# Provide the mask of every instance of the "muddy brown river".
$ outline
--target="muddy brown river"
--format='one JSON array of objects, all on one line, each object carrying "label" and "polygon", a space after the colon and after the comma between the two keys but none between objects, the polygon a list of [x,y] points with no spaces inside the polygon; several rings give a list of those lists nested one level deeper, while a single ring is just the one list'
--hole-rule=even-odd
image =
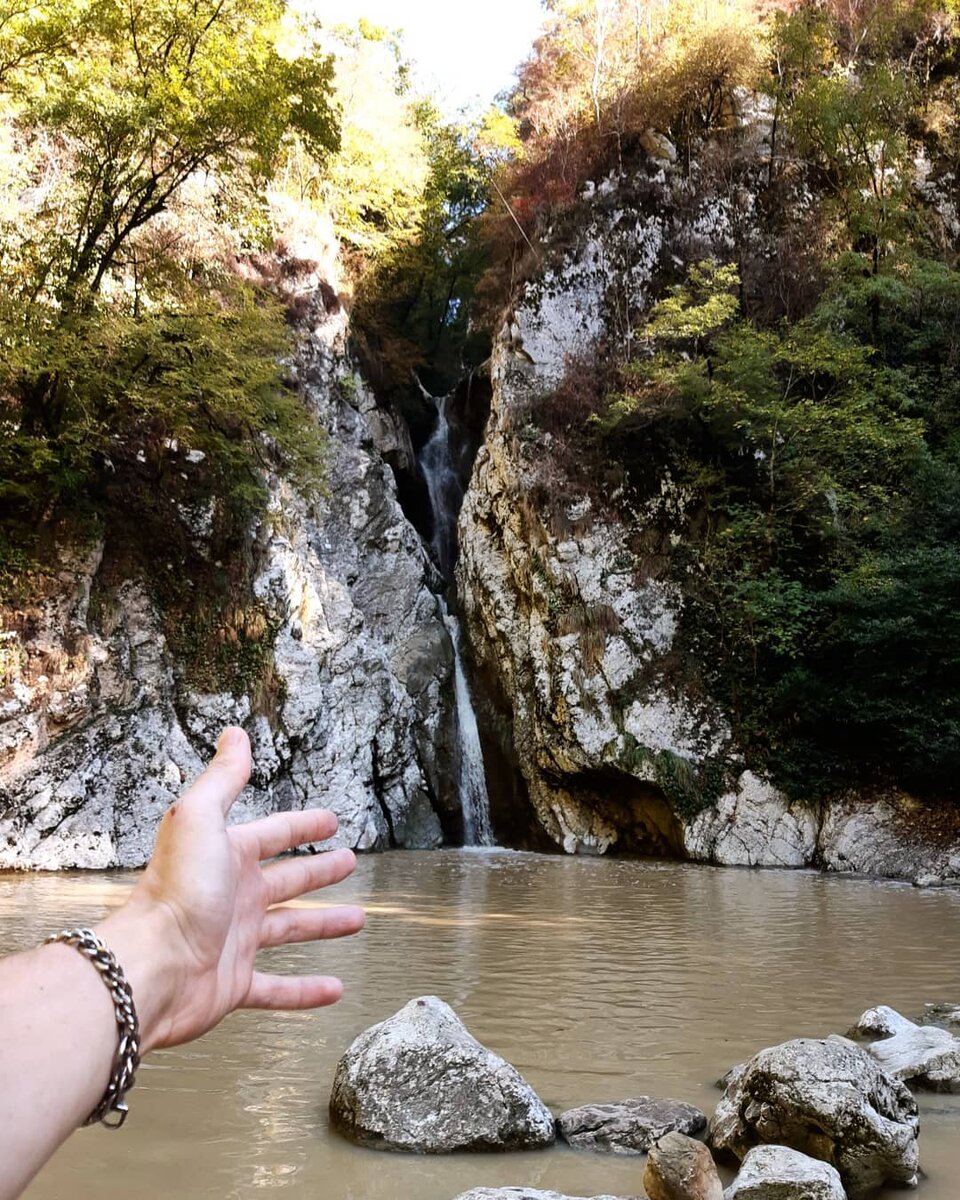
[{"label": "muddy brown river", "polygon": [[[960,893],[800,873],[484,852],[445,851],[367,856],[334,898],[368,905],[368,930],[351,941],[270,952],[271,969],[339,972],[347,984],[346,996],[335,1008],[307,1014],[239,1013],[197,1044],[153,1055],[142,1067],[126,1126],[119,1134],[93,1128],[78,1133],[27,1191],[28,1200],[234,1199],[278,1191],[293,1200],[448,1200],[472,1186],[524,1184],[587,1197],[603,1192],[640,1197],[644,1160],[578,1154],[563,1148],[508,1155],[402,1156],[351,1147],[330,1132],[325,1108],[337,1058],[354,1035],[418,994],[435,993],[452,1004],[476,1036],[516,1065],[553,1109],[644,1094],[688,1100],[710,1113],[718,1097],[712,1081],[754,1051],[789,1037],[843,1032],[866,1007],[885,1002],[912,1016],[928,1001],[960,1001]],[[3,948],[26,946],[67,923],[94,920],[124,895],[132,875],[0,876]],[[960,1193],[960,1097],[921,1097],[921,1200],[955,1200]],[[332,892],[307,902],[333,903]]]}]

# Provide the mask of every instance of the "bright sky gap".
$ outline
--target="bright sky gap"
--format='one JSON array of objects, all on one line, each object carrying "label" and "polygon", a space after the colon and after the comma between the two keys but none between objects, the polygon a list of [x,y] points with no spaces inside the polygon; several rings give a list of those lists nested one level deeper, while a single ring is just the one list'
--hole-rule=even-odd
[{"label": "bright sky gap", "polygon": [[444,0],[316,0],[313,9],[323,20],[355,23],[362,17],[393,30],[403,30],[403,50],[414,65],[416,81],[435,95],[444,110],[452,115],[464,108],[480,112],[490,104],[496,94],[511,85],[516,68],[527,55],[542,23],[543,13],[539,0],[487,0],[481,5],[463,5]]}]

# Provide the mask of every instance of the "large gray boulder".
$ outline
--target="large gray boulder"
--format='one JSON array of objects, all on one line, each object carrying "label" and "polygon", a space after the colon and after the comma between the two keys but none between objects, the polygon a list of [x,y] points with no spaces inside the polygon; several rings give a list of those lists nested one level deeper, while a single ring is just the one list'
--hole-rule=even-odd
[{"label": "large gray boulder", "polygon": [[606,1152],[624,1155],[638,1155],[646,1152],[654,1143],[667,1134],[675,1131],[687,1134],[698,1133],[706,1127],[706,1116],[693,1106],[676,1100],[661,1100],[643,1096],[616,1102],[586,1105],[562,1112],[558,1120],[559,1133],[574,1149]]},{"label": "large gray boulder", "polygon": [[329,1105],[333,1125],[351,1141],[376,1148],[426,1153],[443,1153],[457,1150],[526,1149],[548,1145],[555,1140],[555,1122],[550,1112],[514,1067],[473,1038],[450,1007],[435,996],[415,998],[391,1018],[368,1029],[354,1040],[339,1062]]},{"label": "large gray boulder", "polygon": [[833,1166],[783,1146],[768,1145],[756,1147],[747,1154],[737,1178],[724,1194],[724,1200],[847,1200],[839,1173]]},{"label": "large gray boulder", "polygon": [[704,1144],[682,1134],[674,1132],[667,1135],[651,1148],[643,1178],[643,1185],[649,1200],[723,1200],[721,1181],[709,1150]]},{"label": "large gray boulder", "polygon": [[865,1048],[888,1073],[908,1083],[912,1088],[946,1092],[960,1092],[960,1039],[943,1028],[916,1024],[886,1005],[865,1011],[849,1035],[866,1041]]},{"label": "large gray boulder", "polygon": [[859,1197],[886,1183],[914,1185],[918,1170],[918,1109],[906,1085],[884,1072],[865,1050],[844,1039],[796,1039],[761,1051],[734,1074],[710,1124],[709,1139],[716,1150],[743,1159],[754,1146],[764,1143],[784,1145],[835,1165],[850,1196]]}]

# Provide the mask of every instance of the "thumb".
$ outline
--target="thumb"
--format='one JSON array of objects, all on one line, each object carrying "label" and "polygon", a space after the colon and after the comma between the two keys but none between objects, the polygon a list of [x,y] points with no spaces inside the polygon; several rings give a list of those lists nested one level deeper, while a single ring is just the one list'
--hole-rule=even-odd
[{"label": "thumb", "polygon": [[217,810],[225,817],[237,797],[249,779],[251,768],[251,753],[249,739],[244,730],[238,727],[226,727],[219,737],[216,754],[203,773],[191,786],[183,799],[185,803]]}]

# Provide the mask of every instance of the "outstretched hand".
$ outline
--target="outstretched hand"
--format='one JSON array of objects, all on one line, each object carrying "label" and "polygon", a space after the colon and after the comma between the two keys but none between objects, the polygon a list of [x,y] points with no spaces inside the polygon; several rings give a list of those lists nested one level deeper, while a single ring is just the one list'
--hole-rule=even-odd
[{"label": "outstretched hand", "polygon": [[[365,918],[358,907],[322,908],[289,904],[302,894],[344,880],[356,866],[350,849],[269,861],[300,844],[328,839],[337,829],[334,815],[322,810],[280,813],[243,825],[227,827],[226,815],[250,776],[250,746],[242,729],[225,729],[211,765],[163,817],[151,862],[125,904],[95,927],[130,983],[139,1020],[141,1053],[181,1043],[204,1034],[236,1007],[300,1009],[331,1004],[342,994],[340,980],[326,976],[293,977],[264,974],[254,969],[257,951],[280,944],[341,936],[359,931]],[[55,942],[0,960],[0,1200],[14,1200],[55,1149],[100,1103],[118,1055],[118,1031],[113,997],[98,973],[74,947]]]},{"label": "outstretched hand", "polygon": [[162,987],[157,988],[155,969],[151,997],[134,995],[141,1010],[144,1050],[176,1045],[203,1034],[236,1008],[301,1009],[333,1004],[343,992],[340,980],[329,976],[285,976],[265,974],[253,969],[257,950],[289,943],[340,937],[360,931],[365,919],[359,907],[317,908],[289,905],[300,895],[344,880],[355,869],[355,855],[348,849],[264,862],[302,844],[327,839],[337,830],[336,817],[325,809],[278,813],[247,824],[227,827],[225,818],[249,777],[251,763],[248,736],[239,728],[227,728],[221,736],[216,756],[202,775],[164,815],[150,863],[126,905],[100,925],[100,933],[122,963],[144,956],[144,930],[153,930],[155,952],[165,964]]}]

